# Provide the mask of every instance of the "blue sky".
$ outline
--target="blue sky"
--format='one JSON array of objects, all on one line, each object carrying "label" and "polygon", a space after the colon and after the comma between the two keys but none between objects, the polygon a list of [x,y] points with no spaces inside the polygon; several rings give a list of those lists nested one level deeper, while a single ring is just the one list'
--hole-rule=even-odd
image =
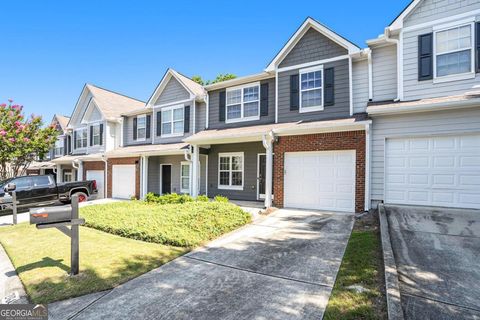
[{"label": "blue sky", "polygon": [[206,79],[212,79],[219,73],[233,73],[239,76],[260,72],[268,63],[307,16],[311,16],[360,46],[365,48],[365,40],[375,38],[400,12],[411,0],[329,1],[190,1],[95,1],[91,0],[73,1],[1,1],[0,8],[2,19],[0,34],[0,104],[10,98],[23,105],[27,114],[41,114],[48,123],[55,113],[70,115],[83,86],[87,82],[143,100],[147,100],[167,68],[171,67],[188,76],[199,75]]}]

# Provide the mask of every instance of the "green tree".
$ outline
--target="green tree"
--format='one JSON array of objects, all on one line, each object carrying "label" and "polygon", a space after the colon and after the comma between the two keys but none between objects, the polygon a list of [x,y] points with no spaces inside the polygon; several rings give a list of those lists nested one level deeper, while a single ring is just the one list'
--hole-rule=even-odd
[{"label": "green tree", "polygon": [[19,105],[12,105],[13,100],[9,100],[9,104],[0,104],[0,181],[18,175],[23,175],[30,164],[38,156],[41,160],[49,152],[50,148],[54,146],[58,132],[54,126],[44,127],[41,116],[30,115],[27,119],[23,113],[23,107]]},{"label": "green tree", "polygon": [[203,78],[201,76],[197,75],[193,76],[192,79],[192,80],[201,85],[207,85],[224,81],[234,79],[237,77],[236,75],[228,73],[224,74],[218,74],[214,80],[203,80]]}]

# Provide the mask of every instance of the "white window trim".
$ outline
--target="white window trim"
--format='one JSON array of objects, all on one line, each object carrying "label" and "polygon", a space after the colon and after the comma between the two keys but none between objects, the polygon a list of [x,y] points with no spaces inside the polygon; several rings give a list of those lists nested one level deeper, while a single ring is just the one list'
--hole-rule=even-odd
[{"label": "white window trim", "polygon": [[[256,82],[243,85],[232,87],[226,89],[225,100],[225,123],[235,123],[249,121],[255,121],[260,119],[260,111],[261,93],[260,82]],[[258,87],[258,113],[256,116],[244,117],[244,94],[243,90],[246,88],[254,87]],[[228,106],[229,106],[227,97],[229,91],[234,91],[236,90],[241,90],[241,100],[240,102],[241,114],[240,118],[228,119]],[[248,102],[254,102],[253,100]],[[230,105],[236,105],[235,103]]]},{"label": "white window trim", "polygon": [[[73,181],[73,174],[70,170],[69,172],[63,172],[63,178],[62,176],[63,182],[71,182]],[[70,180],[68,181],[66,181],[65,177],[67,176],[70,176]]]},{"label": "white window trim", "polygon": [[[244,152],[231,152],[227,153],[219,153],[218,156],[218,167],[217,171],[218,175],[217,183],[218,185],[218,189],[227,190],[243,190],[244,188],[245,181],[244,180],[245,171],[244,170],[245,163]],[[221,185],[220,182],[220,161],[221,157],[233,157],[235,156],[240,156],[242,159],[242,169],[241,167],[242,175],[242,185],[240,186],[233,186],[231,185],[232,181],[232,167],[230,162],[229,177],[229,185]]]},{"label": "white window trim", "polygon": [[[475,78],[475,22],[470,20],[459,23],[450,23],[439,26],[435,26],[433,29],[433,83],[441,83],[468,79]],[[443,76],[437,76],[437,48],[436,50],[437,33],[447,30],[464,26],[466,26],[469,25],[471,29],[471,41],[470,45],[471,55],[471,66],[469,72]],[[442,55],[466,50],[468,49],[462,49],[460,50],[454,50],[446,52],[441,53]]]},{"label": "white window trim", "polygon": [[[324,69],[323,65],[319,65],[321,66],[316,66],[299,70],[299,113],[304,113],[318,111],[323,111],[324,109]],[[302,90],[301,87],[302,82],[301,80],[302,74],[313,72],[317,72],[315,71],[321,71],[321,87],[312,89]],[[321,89],[321,101],[322,101],[321,105],[317,106],[306,107],[302,107],[302,94],[304,91],[319,90],[317,89]]]},{"label": "white window trim", "polygon": [[[137,130],[136,134],[137,136],[137,140],[135,141],[145,141],[146,139],[146,126],[147,128],[146,119],[146,115],[140,115],[138,116],[137,117]],[[139,138],[139,130],[141,129],[145,129],[145,136],[143,138]],[[138,119],[145,119],[144,126],[145,127],[139,127],[138,123],[139,123]]]},{"label": "white window trim", "polygon": [[[77,147],[77,140],[74,139],[74,148],[75,150],[82,149],[86,149],[88,145],[88,127],[82,127],[84,128],[79,128],[74,130],[76,133],[77,138],[80,137],[82,137],[82,134],[80,134],[84,131],[86,132],[86,136],[85,139],[82,138],[78,139],[82,141],[85,140],[85,147]],[[83,143],[82,144],[83,146]]]},{"label": "white window trim", "polygon": [[[188,161],[183,161],[181,162],[180,173],[180,189],[181,193],[186,193],[190,194],[191,179],[191,175],[192,167],[190,162]],[[188,177],[189,185],[188,189],[183,189],[182,186],[182,179],[186,177]],[[189,167],[189,171],[188,176],[183,176],[182,173],[182,166],[185,166],[183,165],[188,165]]]},{"label": "white window trim", "polygon": [[[161,115],[161,124],[160,122],[161,130],[161,138],[176,137],[184,136],[185,120],[185,105],[183,104],[176,104],[178,105],[174,105],[167,107],[165,107],[160,109]],[[173,118],[173,114],[175,109],[183,109],[183,115],[182,120],[183,124],[183,128],[181,133],[173,133],[174,124]],[[171,110],[171,117],[169,121],[171,124],[171,131],[172,133],[168,134],[164,134],[163,129],[163,123],[167,123],[164,116],[164,111],[168,111]]]},{"label": "white window trim", "polygon": [[[100,135],[101,135],[100,130],[100,124],[101,123],[92,125],[92,146],[98,146],[102,145],[100,143],[101,140]],[[97,135],[94,133],[97,126],[98,130],[98,134]],[[95,137],[98,136],[98,143],[95,143]]]},{"label": "white window trim", "polygon": [[[60,156],[62,156],[64,152],[63,150],[64,148],[64,141],[65,137],[63,136],[59,136],[61,137],[58,137],[55,143],[54,151],[54,155],[55,157]],[[61,142],[61,146],[59,147],[57,147],[57,143],[60,142]],[[57,151],[61,151],[62,152],[57,152]]]}]

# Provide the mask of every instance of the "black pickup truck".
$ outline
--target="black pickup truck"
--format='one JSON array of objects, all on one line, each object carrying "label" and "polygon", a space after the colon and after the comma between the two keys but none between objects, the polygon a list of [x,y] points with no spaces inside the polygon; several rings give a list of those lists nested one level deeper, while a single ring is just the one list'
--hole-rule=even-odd
[{"label": "black pickup truck", "polygon": [[7,214],[11,211],[6,203],[11,202],[11,198],[6,189],[14,187],[16,193],[18,204],[18,210],[27,209],[33,207],[51,205],[59,201],[65,204],[69,203],[73,194],[77,194],[79,202],[83,202],[95,196],[98,192],[95,180],[61,183],[57,183],[53,175],[33,175],[11,178],[0,182],[0,215]]}]

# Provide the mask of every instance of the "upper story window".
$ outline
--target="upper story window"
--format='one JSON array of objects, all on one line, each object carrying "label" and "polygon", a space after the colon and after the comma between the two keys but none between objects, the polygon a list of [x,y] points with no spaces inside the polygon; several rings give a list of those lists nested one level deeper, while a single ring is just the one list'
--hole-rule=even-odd
[{"label": "upper story window", "polygon": [[55,143],[55,148],[54,152],[55,156],[62,156],[64,153],[64,140],[62,138],[58,138]]},{"label": "upper story window", "polygon": [[88,147],[87,146],[87,129],[85,128],[81,128],[83,129],[77,129],[75,132],[75,149],[84,148]]},{"label": "upper story window", "polygon": [[179,105],[163,108],[162,107],[161,120],[161,126],[162,124],[161,135],[162,137],[177,136],[182,136],[184,133],[184,105]]},{"label": "upper story window", "polygon": [[226,123],[230,123],[244,121],[258,120],[260,117],[260,85],[257,83],[253,85],[251,84],[245,86],[227,89],[226,94]]},{"label": "upper story window", "polygon": [[137,117],[137,140],[145,140],[146,138],[146,115],[142,115]]},{"label": "upper story window", "polygon": [[323,67],[322,66],[318,67],[310,68],[300,70],[300,75],[299,79],[300,83],[300,107],[299,111],[302,112],[316,111],[323,110]]},{"label": "upper story window", "polygon": [[473,45],[474,41],[473,34],[473,23],[446,29],[444,28],[434,32],[434,58],[435,64],[434,69],[436,78],[451,76],[462,74],[473,74],[474,70],[474,54]]},{"label": "upper story window", "polygon": [[101,132],[100,125],[94,125],[92,128],[92,145],[95,146],[100,145],[101,143],[101,136],[100,138]]}]

